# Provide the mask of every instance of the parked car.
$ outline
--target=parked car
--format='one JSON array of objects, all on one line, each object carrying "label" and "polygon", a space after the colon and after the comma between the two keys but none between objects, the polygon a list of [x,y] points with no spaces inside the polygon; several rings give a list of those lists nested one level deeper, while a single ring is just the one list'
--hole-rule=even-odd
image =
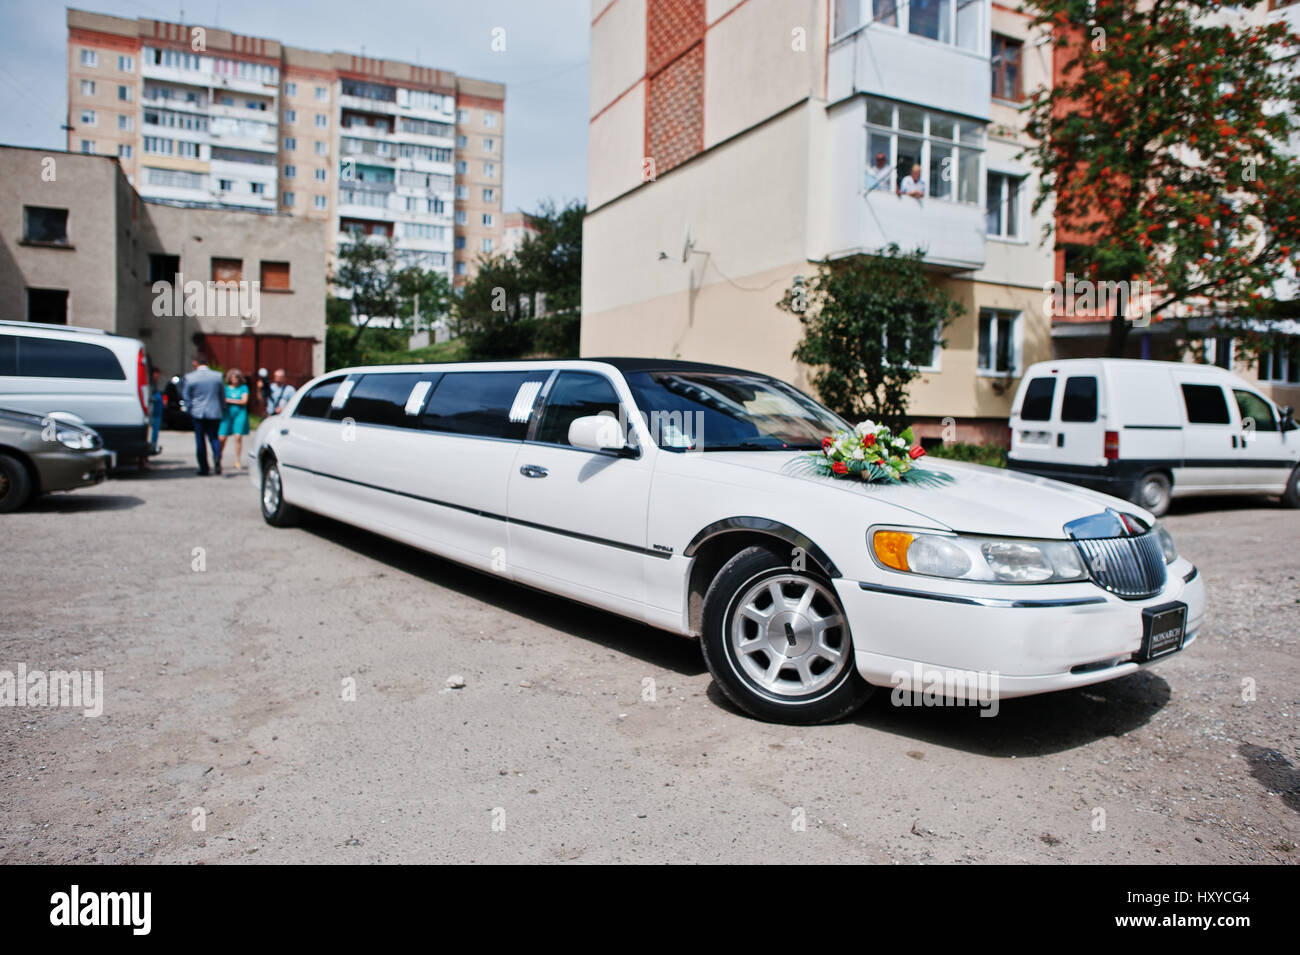
[{"label": "parked car", "polygon": [[812,475],[798,460],[847,423],[795,388],[762,374],[710,365],[643,359],[601,359],[356,368],[318,377],[298,392],[287,411],[264,420],[249,453],[266,523],[283,527],[305,508],[485,571],[701,641],[706,663],[720,688],[745,711],[765,719],[803,724],[837,719],[853,711],[876,686],[905,686],[914,672],[937,677],[951,696],[970,698],[971,674],[995,674],[1000,698],[1077,687],[1123,676],[1194,641],[1206,613],[1203,580],[1149,513],[1122,500],[1049,480],[947,460],[927,465],[952,483],[879,486]]},{"label": "parked car", "polygon": [[1011,410],[1009,468],[1098,489],[1141,505],[1155,516],[1163,516],[1173,498],[1207,494],[1277,494],[1288,507],[1300,507],[1300,433],[1291,408],[1279,408],[1244,380],[1219,367],[1188,363],[1117,359],[1075,359],[1035,363],[1025,373]]},{"label": "parked car", "polygon": [[58,412],[74,415],[98,433],[106,446],[121,459],[141,459],[149,454],[148,414],[149,380],[144,348],[139,340],[86,328],[0,320],[0,405],[40,415]]},{"label": "parked car", "polygon": [[90,429],[69,420],[0,408],[0,513],[13,512],[42,493],[70,490],[103,482],[113,462],[113,453],[103,449],[101,437]]},{"label": "parked car", "polygon": [[163,393],[164,407],[162,425],[164,429],[173,430],[191,431],[193,427],[193,422],[181,394],[182,379],[178,376],[173,376],[168,382]]}]

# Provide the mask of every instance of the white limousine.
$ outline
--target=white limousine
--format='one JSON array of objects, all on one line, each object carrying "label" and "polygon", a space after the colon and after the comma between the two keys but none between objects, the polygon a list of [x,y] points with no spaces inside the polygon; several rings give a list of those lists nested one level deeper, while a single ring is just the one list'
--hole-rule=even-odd
[{"label": "white limousine", "polygon": [[674,633],[698,637],[711,674],[732,701],[756,717],[797,724],[845,717],[877,687],[947,689],[946,698],[971,698],[991,674],[1002,699],[1086,685],[1126,675],[1191,643],[1206,613],[1203,580],[1149,513],[1123,500],[1038,477],[947,461],[924,461],[944,482],[881,485],[819,476],[799,463],[847,423],[801,392],[769,376],[720,366],[652,359],[592,359],[356,368],[330,373],[304,385],[286,411],[261,423],[250,453],[264,519],[276,527],[290,522],[298,509],[319,513],[528,586],[559,594]]}]

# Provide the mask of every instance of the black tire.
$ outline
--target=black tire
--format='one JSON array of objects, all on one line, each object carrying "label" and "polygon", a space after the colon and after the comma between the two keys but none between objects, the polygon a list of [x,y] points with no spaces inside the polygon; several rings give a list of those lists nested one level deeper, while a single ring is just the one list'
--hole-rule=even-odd
[{"label": "black tire", "polygon": [[1164,472],[1146,472],[1135,484],[1131,501],[1149,511],[1158,519],[1167,512],[1171,501],[1172,483]]},{"label": "black tire", "polygon": [[0,454],[0,513],[7,513],[15,511],[27,503],[32,491],[32,483],[30,475],[22,462],[12,456]]},{"label": "black tire", "polygon": [[272,458],[263,463],[260,502],[262,515],[267,524],[276,527],[286,527],[296,522],[300,515],[299,510],[284,500],[282,481],[277,461]]},{"label": "black tire", "polygon": [[[773,552],[763,547],[750,547],[737,554],[721,568],[705,595],[701,648],[712,677],[730,700],[747,713],[765,721],[803,725],[825,723],[841,719],[856,711],[874,691],[857,673],[847,619],[829,580],[820,574],[793,568]],[[751,608],[763,600],[765,591],[774,613],[763,631],[752,617],[741,613],[740,601],[749,599]],[[811,590],[807,611],[776,610],[773,584],[785,599],[794,601]],[[824,626],[824,644],[839,653],[838,663],[821,654],[829,652],[813,637],[818,626]],[[841,624],[821,625],[821,619],[833,620],[838,614]],[[775,676],[767,680],[755,671],[764,669]],[[743,655],[737,645],[757,647]],[[769,651],[768,646],[780,646],[780,652]]]},{"label": "black tire", "polygon": [[1300,508],[1300,465],[1292,471],[1285,490],[1280,499],[1283,506],[1290,508]]}]

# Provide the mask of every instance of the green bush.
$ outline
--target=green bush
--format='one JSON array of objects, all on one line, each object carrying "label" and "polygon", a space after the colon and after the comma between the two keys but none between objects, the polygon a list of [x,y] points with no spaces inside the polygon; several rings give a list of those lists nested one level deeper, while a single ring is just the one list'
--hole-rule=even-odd
[{"label": "green bush", "polygon": [[948,444],[941,444],[927,450],[930,455],[934,457],[967,462],[994,467],[1005,468],[1007,461],[1007,449],[999,444],[981,444],[959,442]]}]

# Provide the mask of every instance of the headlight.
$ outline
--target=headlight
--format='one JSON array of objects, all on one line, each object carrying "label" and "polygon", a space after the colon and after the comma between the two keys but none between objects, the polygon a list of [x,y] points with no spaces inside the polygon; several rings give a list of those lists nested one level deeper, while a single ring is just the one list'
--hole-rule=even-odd
[{"label": "headlight", "polygon": [[1172,537],[1162,524],[1157,523],[1153,528],[1161,547],[1167,564],[1171,564],[1177,559],[1178,555]]},{"label": "headlight", "polygon": [[90,432],[61,428],[56,428],[56,439],[66,447],[75,450],[92,450],[95,446],[95,438]]},{"label": "headlight", "polygon": [[942,578],[1015,583],[1067,582],[1087,579],[1086,571],[1072,542],[1062,541],[1005,539],[932,533],[916,533],[892,530],[876,530],[871,537],[872,550],[879,564],[894,570]]}]

